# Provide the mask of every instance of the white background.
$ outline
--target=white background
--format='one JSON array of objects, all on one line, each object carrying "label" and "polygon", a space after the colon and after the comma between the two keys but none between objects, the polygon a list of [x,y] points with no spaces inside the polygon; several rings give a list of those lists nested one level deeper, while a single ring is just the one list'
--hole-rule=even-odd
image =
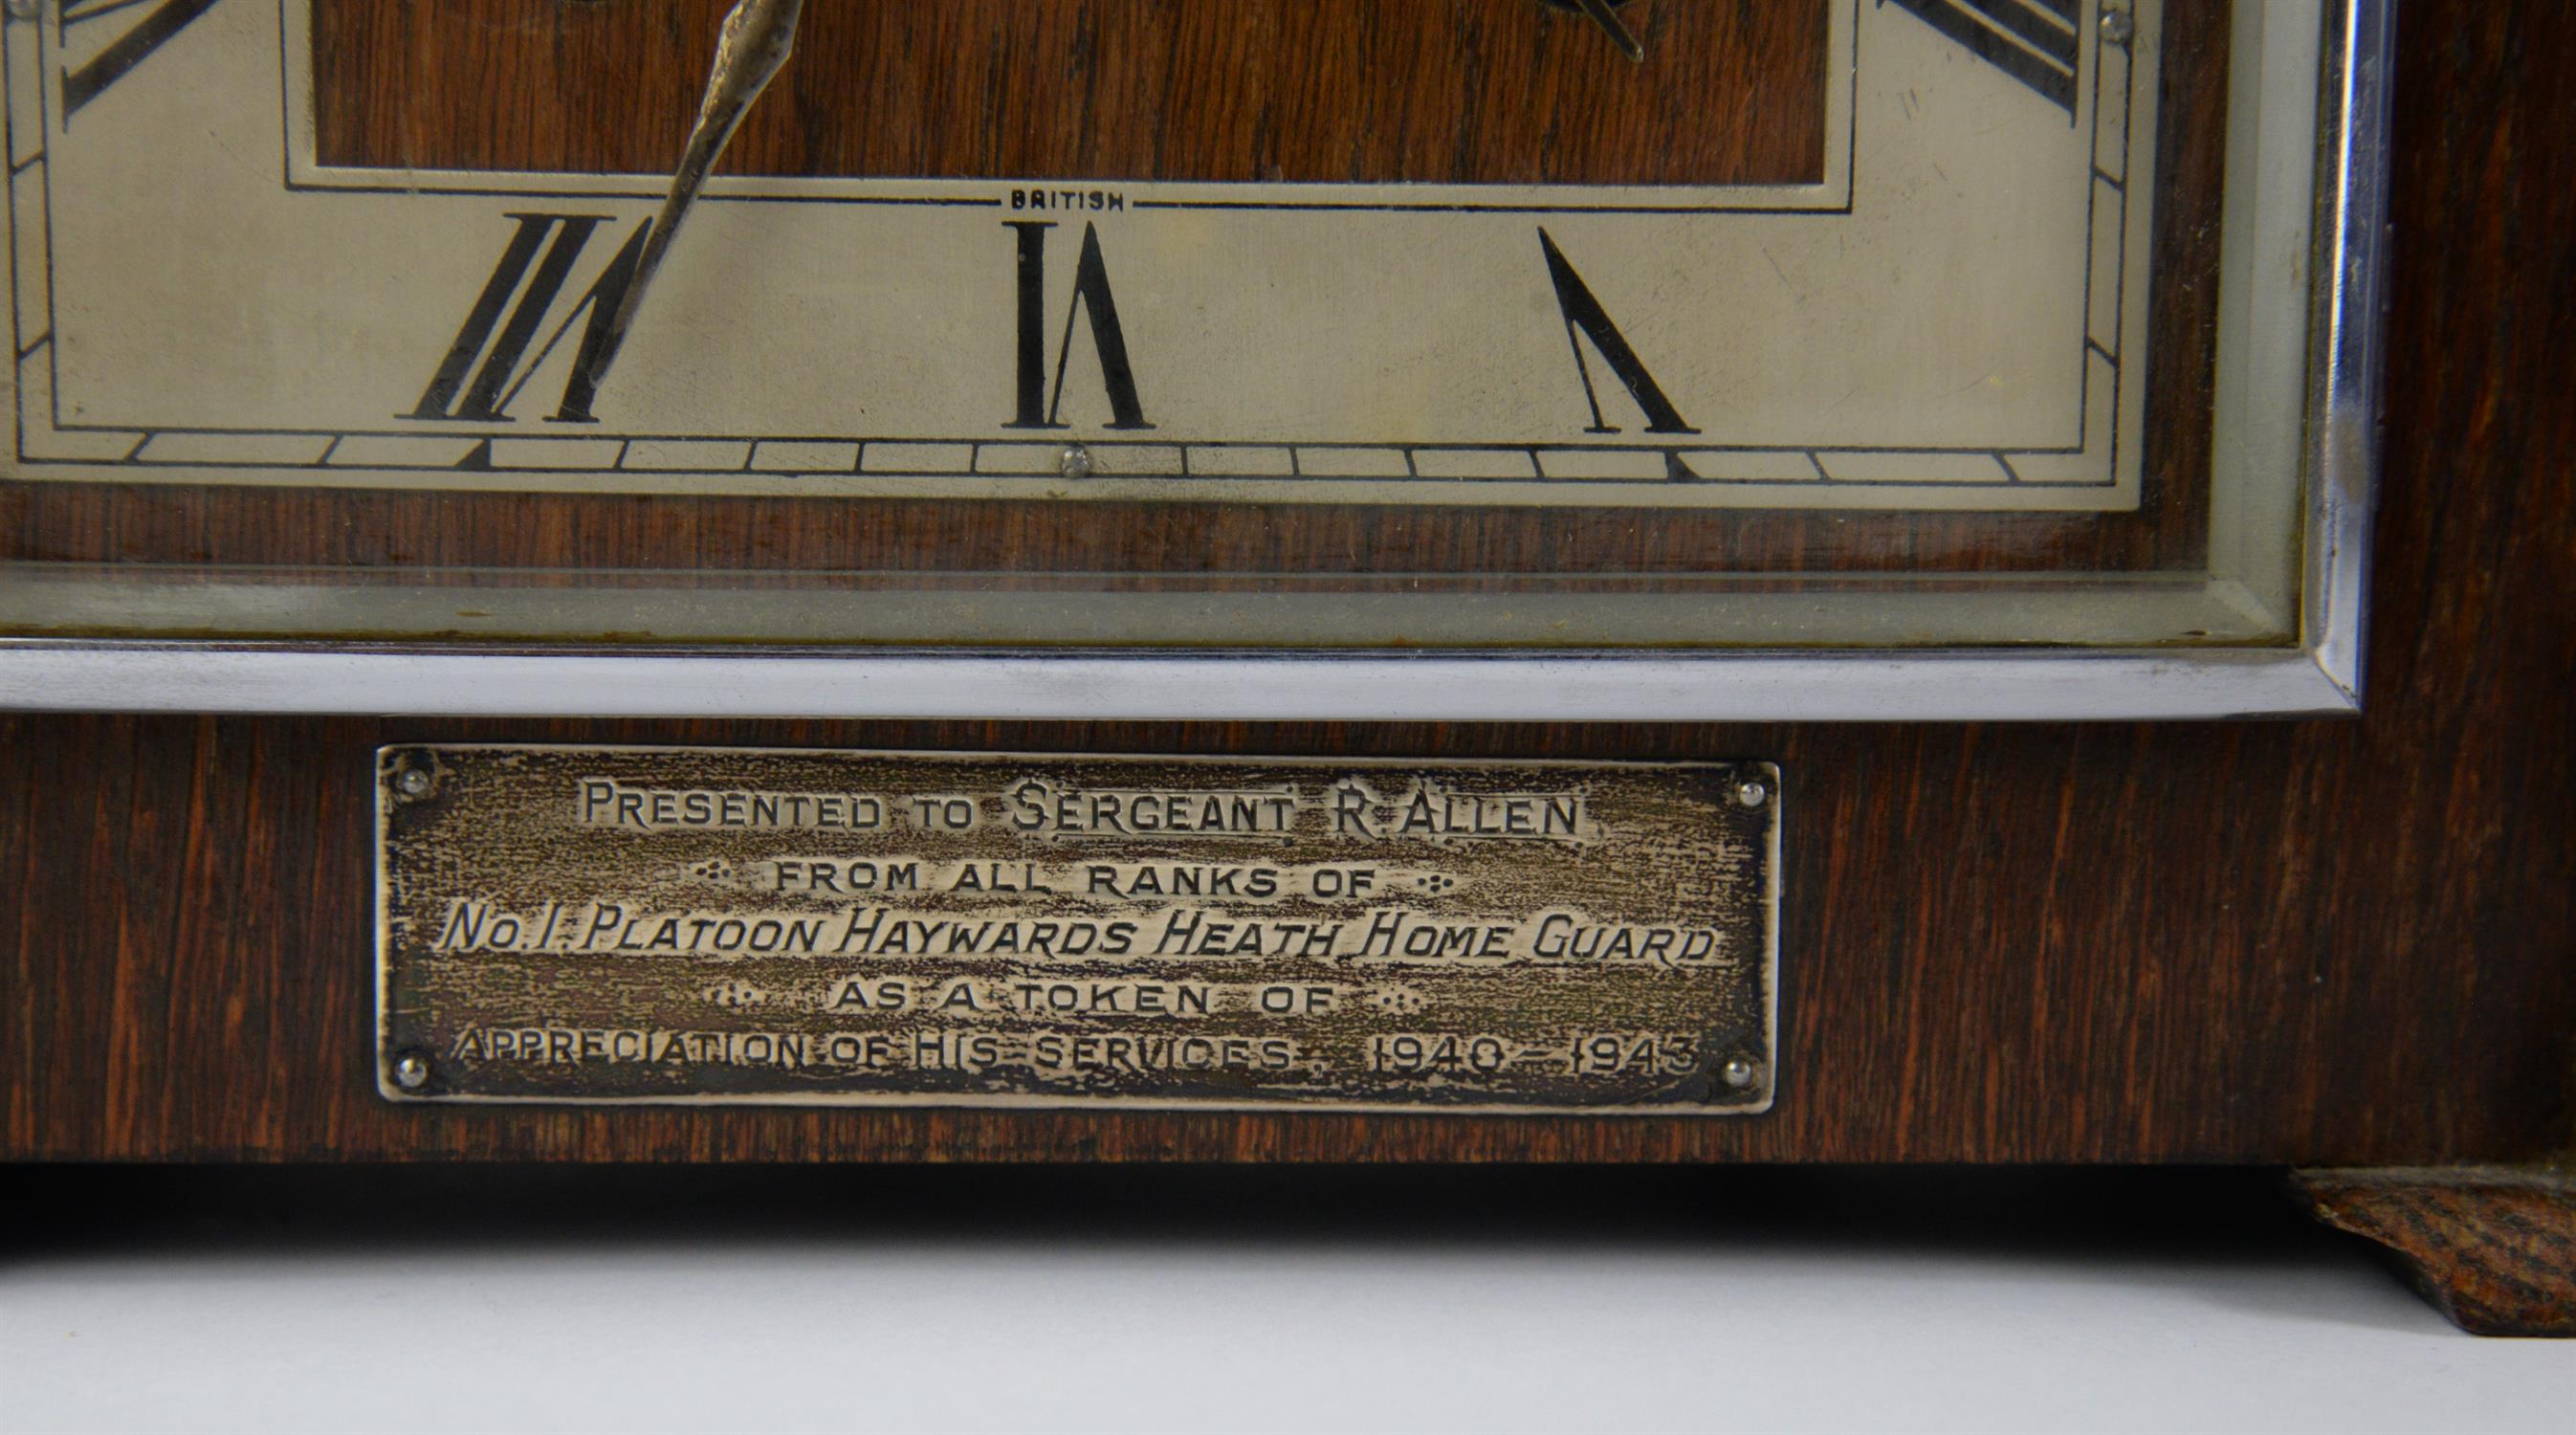
[{"label": "white background", "polygon": [[2455,1333],[2352,1240],[2305,1225],[2260,1172],[1328,1171],[731,1170],[162,1172],[0,1171],[13,1221],[0,1255],[0,1429],[39,1430],[1465,1430],[2576,1430],[2576,1344],[2475,1339]]}]

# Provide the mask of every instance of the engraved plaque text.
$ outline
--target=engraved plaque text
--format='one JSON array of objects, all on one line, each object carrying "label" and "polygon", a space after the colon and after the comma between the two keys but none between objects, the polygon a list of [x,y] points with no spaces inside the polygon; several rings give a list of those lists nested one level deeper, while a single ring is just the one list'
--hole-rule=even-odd
[{"label": "engraved plaque text", "polygon": [[1767,764],[1406,763],[735,750],[399,746],[379,752],[379,1081],[394,1100],[694,1101],[1750,1113],[1770,1106],[1774,1052],[1779,773]]}]

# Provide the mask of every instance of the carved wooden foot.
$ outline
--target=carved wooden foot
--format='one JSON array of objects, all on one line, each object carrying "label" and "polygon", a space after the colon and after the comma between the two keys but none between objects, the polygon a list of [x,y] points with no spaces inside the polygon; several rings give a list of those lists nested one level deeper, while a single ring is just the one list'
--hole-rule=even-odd
[{"label": "carved wooden foot", "polygon": [[2292,1174],[2293,1189],[2319,1219],[2378,1242],[2399,1255],[2424,1295],[2465,1330],[2479,1335],[2576,1337],[2576,1166],[2548,1165],[2299,1170]]}]

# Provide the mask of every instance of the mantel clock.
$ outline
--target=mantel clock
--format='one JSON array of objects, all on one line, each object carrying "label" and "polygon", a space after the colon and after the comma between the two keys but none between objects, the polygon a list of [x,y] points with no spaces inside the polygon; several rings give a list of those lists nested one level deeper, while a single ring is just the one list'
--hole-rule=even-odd
[{"label": "mantel clock", "polygon": [[[9,725],[22,898],[5,1155],[33,1157],[1234,1156],[2255,1161],[2340,1167],[2519,1159],[2547,1144],[2575,999],[2562,940],[2529,936],[2466,986],[2442,959],[2491,913],[2565,917],[2563,693],[2531,690],[2466,731],[2443,717],[2521,667],[2401,584],[2399,666],[2361,710],[2379,448],[2394,19],[2378,0],[17,0],[2,23],[13,363],[0,372],[0,689]],[[2485,532],[2496,582],[2525,582],[2567,496],[2549,484],[2398,512],[2405,573]],[[2442,63],[2473,84],[2489,22],[2461,14]],[[2529,1172],[2455,1202],[2567,1202]]]}]

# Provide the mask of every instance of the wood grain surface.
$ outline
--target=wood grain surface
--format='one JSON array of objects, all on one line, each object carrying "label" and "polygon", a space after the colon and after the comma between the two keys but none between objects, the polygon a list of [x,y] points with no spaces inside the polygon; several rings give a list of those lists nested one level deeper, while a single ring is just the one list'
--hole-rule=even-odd
[{"label": "wood grain surface", "polygon": [[[1650,48],[1645,65],[1631,64],[1582,18],[1532,0],[950,0],[935,4],[824,0],[807,6],[793,60],[734,141],[725,172],[818,176],[1337,182],[1750,184],[1817,182],[1824,172],[1826,0],[1647,0],[1627,11]],[[678,159],[730,0],[322,0],[314,6],[317,154],[323,164],[478,170],[668,172]]]},{"label": "wood grain surface", "polygon": [[[1560,726],[477,722],[21,717],[0,722],[0,1153],[19,1158],[1146,1159],[2188,1160],[2371,1165],[2521,1158],[2563,1145],[2576,1001],[2575,703],[2576,355],[2560,332],[2576,303],[2576,132],[2559,119],[2576,81],[2576,30],[2553,5],[2413,0],[2398,50],[2397,239],[2385,485],[2367,718],[2352,722],[2063,726]],[[370,1087],[369,765],[380,741],[632,741],[1314,754],[1775,758],[1788,770],[1783,1050],[1779,1109],[1746,1121],[741,1111],[396,1111]]]}]

